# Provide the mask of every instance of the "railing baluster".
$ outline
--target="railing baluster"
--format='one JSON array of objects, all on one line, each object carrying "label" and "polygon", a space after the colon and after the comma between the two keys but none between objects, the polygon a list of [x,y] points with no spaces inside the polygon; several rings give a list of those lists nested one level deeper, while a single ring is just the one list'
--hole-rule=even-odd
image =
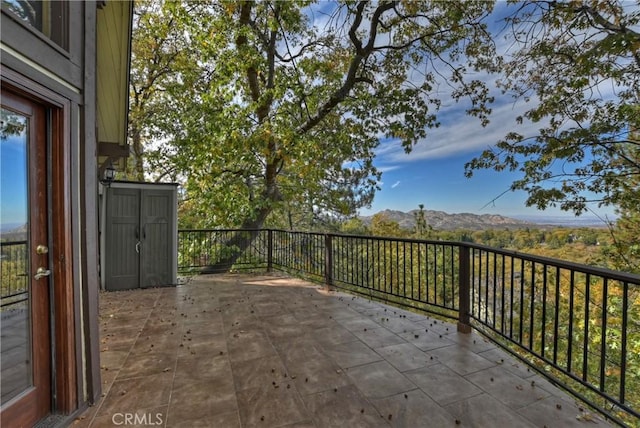
[{"label": "railing baluster", "polygon": [[504,335],[506,327],[504,315],[505,313],[505,291],[506,273],[505,258],[504,253],[501,257],[501,313],[500,332]]},{"label": "railing baluster", "polygon": [[493,254],[493,285],[492,308],[492,312],[491,316],[492,320],[492,326],[495,330],[496,321],[495,319],[496,317],[496,305],[497,283],[497,270],[498,272],[497,263],[497,255]]},{"label": "railing baluster", "polygon": [[561,272],[559,267],[556,267],[556,273],[555,296],[554,324],[554,338],[553,363],[557,365],[558,349],[559,325],[560,303],[560,290],[561,286],[560,279]]},{"label": "railing baluster", "polygon": [[590,299],[590,284],[591,276],[587,272],[585,280],[585,305],[584,332],[583,345],[582,380],[587,382],[588,374],[588,345],[589,331],[589,327]]},{"label": "railing baluster", "polygon": [[608,281],[605,277],[603,280],[603,293],[602,304],[601,341],[600,364],[600,391],[603,392],[605,391],[605,370],[606,366],[607,346],[607,308],[608,294]]},{"label": "railing baluster", "polygon": [[574,305],[575,283],[575,271],[571,270],[570,275],[569,310],[569,325],[567,339],[568,343],[567,358],[567,372],[572,373],[573,349],[573,343],[574,339],[573,335],[574,313]]},{"label": "railing baluster", "polygon": [[469,248],[465,246],[460,246],[459,275],[459,311],[457,329],[459,332],[466,333],[471,333],[470,316],[471,309],[470,304],[470,265]]},{"label": "railing baluster", "polygon": [[522,258],[520,259],[521,263],[520,288],[519,316],[519,335],[518,341],[521,345],[523,342],[524,308],[524,289],[525,283],[524,285],[525,271],[525,260]]},{"label": "railing baluster", "polygon": [[535,269],[536,263],[532,261],[531,266],[531,280],[530,303],[529,332],[529,341],[528,348],[534,352],[533,344],[534,334],[534,325],[535,303]]},{"label": "railing baluster", "polygon": [[619,402],[622,404],[626,404],[626,383],[627,361],[627,329],[629,302],[628,296],[629,292],[629,283],[625,280],[623,284],[622,309],[622,317],[621,340],[621,352],[620,375],[620,383]]},{"label": "railing baluster", "polygon": [[542,315],[541,328],[541,349],[540,351],[543,358],[545,357],[545,345],[546,339],[545,341],[546,329],[546,314],[547,282],[547,265],[543,264],[543,286],[542,295],[542,312],[541,317]]},{"label": "railing baluster", "polygon": [[421,256],[422,252],[421,250],[423,243],[418,243],[417,246],[418,246],[417,251],[418,249],[417,262],[417,267],[418,275],[417,279],[418,287],[418,301],[422,301],[421,291],[422,287],[422,272],[421,261],[422,257]]},{"label": "railing baluster", "polygon": [[272,230],[268,230],[268,243],[267,264],[267,270],[268,272],[272,272],[273,268],[273,232]]},{"label": "railing baluster", "polygon": [[333,239],[331,234],[325,234],[325,284],[329,287],[333,286],[333,277],[332,273],[333,261],[333,252],[332,250],[333,246],[332,239]]},{"label": "railing baluster", "polygon": [[513,256],[510,256],[510,273],[511,271],[510,280],[510,295],[509,328],[509,339],[513,339],[513,328],[514,306],[514,295],[515,289],[514,291],[515,269],[515,261]]}]

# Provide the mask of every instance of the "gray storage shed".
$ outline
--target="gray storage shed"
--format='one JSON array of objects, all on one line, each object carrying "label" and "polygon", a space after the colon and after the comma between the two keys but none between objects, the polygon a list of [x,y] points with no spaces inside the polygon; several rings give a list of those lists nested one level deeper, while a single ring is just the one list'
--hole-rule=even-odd
[{"label": "gray storage shed", "polygon": [[102,187],[101,226],[101,282],[102,288],[109,291],[175,285],[177,281],[177,184],[114,181]]}]

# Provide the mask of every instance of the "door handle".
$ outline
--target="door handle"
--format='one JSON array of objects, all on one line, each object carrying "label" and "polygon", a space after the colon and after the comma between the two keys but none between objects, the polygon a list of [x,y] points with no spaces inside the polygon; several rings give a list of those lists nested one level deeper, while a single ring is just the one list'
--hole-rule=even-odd
[{"label": "door handle", "polygon": [[36,273],[34,277],[35,280],[38,280],[42,278],[47,277],[51,275],[51,271],[46,269],[43,267],[39,267],[36,272]]},{"label": "door handle", "polygon": [[136,246],[135,244],[135,249],[136,253],[138,253],[139,255],[140,251],[141,241],[137,241]]}]

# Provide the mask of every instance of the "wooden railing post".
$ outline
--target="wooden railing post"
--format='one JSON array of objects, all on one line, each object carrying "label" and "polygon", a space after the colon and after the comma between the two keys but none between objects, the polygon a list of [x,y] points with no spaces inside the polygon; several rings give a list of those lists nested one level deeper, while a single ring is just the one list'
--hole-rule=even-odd
[{"label": "wooden railing post", "polygon": [[268,245],[267,252],[267,272],[272,272],[273,268],[273,230],[269,229],[268,230],[267,241]]},{"label": "wooden railing post", "polygon": [[457,331],[463,333],[471,333],[470,316],[471,306],[470,302],[471,298],[470,293],[471,293],[470,262],[470,254],[469,247],[462,245],[459,248],[459,313],[458,318]]},{"label": "wooden railing post", "polygon": [[332,240],[332,235],[329,234],[325,234],[325,285],[328,290],[333,284],[333,279],[332,275],[333,263]]}]

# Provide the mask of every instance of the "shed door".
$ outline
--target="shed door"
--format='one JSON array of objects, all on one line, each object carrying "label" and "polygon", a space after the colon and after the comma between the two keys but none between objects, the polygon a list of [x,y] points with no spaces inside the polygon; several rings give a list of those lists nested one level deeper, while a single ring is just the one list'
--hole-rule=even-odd
[{"label": "shed door", "polygon": [[107,213],[106,220],[107,224],[106,231],[106,277],[105,286],[107,290],[125,290],[139,287],[140,269],[140,259],[139,254],[141,250],[140,235],[140,190],[124,188],[107,188]]},{"label": "shed door", "polygon": [[172,192],[164,190],[150,190],[144,189],[142,193],[141,227],[142,233],[140,259],[141,263],[140,282],[141,287],[149,287],[167,285],[172,284],[172,263],[171,250],[172,246],[171,237],[174,211]]},{"label": "shed door", "polygon": [[173,192],[165,190],[122,188],[108,188],[107,192],[106,263],[106,274],[105,287],[108,291],[169,285],[173,284],[173,267],[174,261],[172,255],[173,242],[172,238],[174,217],[174,207]]}]

